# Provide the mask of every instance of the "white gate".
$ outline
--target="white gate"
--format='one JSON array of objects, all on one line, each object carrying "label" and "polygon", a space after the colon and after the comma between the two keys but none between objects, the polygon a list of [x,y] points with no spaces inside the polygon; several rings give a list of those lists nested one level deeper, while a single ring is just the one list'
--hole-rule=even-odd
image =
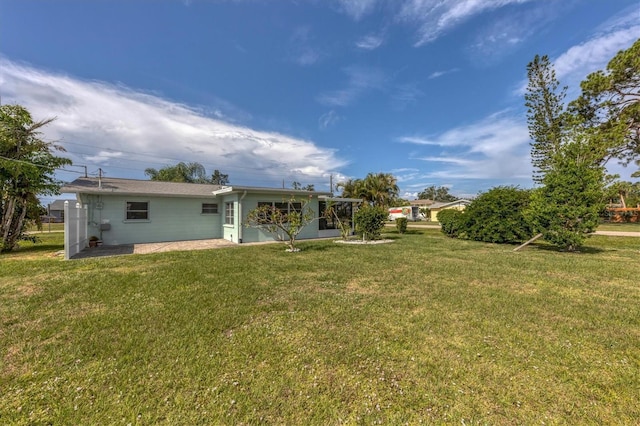
[{"label": "white gate", "polygon": [[76,203],[75,206],[70,205],[68,201],[64,201],[64,244],[65,260],[67,260],[84,249],[87,245],[88,241],[87,236],[88,231],[87,226],[87,206],[82,207],[80,203]]}]

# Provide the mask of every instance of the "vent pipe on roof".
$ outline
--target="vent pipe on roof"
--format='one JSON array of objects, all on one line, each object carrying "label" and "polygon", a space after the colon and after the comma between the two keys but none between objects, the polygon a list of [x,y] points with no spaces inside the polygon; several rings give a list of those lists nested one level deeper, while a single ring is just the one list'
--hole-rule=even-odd
[{"label": "vent pipe on roof", "polygon": [[101,182],[102,174],[102,170],[103,169],[99,168],[99,173],[98,177],[99,177],[98,185],[98,189],[102,189]]}]

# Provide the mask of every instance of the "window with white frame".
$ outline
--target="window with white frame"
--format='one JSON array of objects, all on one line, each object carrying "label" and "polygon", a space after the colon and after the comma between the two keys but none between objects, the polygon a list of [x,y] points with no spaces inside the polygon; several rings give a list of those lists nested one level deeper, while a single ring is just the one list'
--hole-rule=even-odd
[{"label": "window with white frame", "polygon": [[260,208],[265,206],[270,207],[270,211],[279,211],[286,221],[288,215],[294,212],[301,212],[302,208],[302,202],[258,202],[258,207]]},{"label": "window with white frame", "polygon": [[202,208],[201,213],[204,214],[217,214],[218,212],[218,204],[212,203],[202,203]]},{"label": "window with white frame", "polygon": [[135,201],[126,201],[126,220],[149,220],[149,202]]},{"label": "window with white frame", "polygon": [[230,225],[234,225],[234,203],[232,202],[228,202],[226,203],[225,204],[225,224]]}]

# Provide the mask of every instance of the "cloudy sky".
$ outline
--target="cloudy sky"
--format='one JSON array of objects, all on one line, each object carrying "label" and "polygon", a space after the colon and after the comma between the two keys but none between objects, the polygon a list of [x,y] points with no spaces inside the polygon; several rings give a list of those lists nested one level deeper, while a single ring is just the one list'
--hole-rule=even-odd
[{"label": "cloudy sky", "polygon": [[528,135],[523,97],[527,64],[537,54],[548,54],[563,85],[569,85],[569,98],[575,97],[581,80],[592,71],[603,69],[610,58],[640,38],[640,0],[170,0],[156,1],[130,0],[1,0],[0,5],[0,93],[2,104],[17,103],[26,106],[37,119],[57,117],[45,130],[45,138],[65,147],[75,166],[58,174],[66,182],[80,176],[85,165],[91,175],[102,169],[107,176],[145,179],[145,168],[195,161],[228,174],[233,185],[281,186],[296,181],[328,191],[330,179],[359,178],[370,172],[392,172],[399,180],[403,196],[410,198],[429,185],[446,185],[455,195],[468,196],[496,185],[532,186]]}]

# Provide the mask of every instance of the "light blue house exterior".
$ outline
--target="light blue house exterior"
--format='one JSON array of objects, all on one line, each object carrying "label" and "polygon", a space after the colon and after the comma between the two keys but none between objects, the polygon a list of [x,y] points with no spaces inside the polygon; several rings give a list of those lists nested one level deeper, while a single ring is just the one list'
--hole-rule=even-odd
[{"label": "light blue house exterior", "polygon": [[323,229],[320,210],[330,197],[330,193],[279,188],[269,188],[164,182],[113,178],[78,178],[62,188],[62,192],[75,194],[79,203],[87,208],[88,234],[96,236],[106,245],[112,245],[221,238],[236,243],[271,241],[275,238],[264,230],[245,227],[245,220],[249,211],[257,207],[259,203],[282,203],[294,198],[308,200],[307,208],[314,211],[316,219],[304,228],[297,239],[307,239],[340,235],[336,229]]}]

